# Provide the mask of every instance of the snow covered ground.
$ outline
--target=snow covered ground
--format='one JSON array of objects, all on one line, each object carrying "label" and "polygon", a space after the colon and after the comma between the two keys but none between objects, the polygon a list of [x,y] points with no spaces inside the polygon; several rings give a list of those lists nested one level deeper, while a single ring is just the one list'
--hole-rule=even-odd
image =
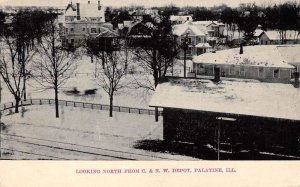
[{"label": "snow covered ground", "polygon": [[102,111],[61,106],[60,111],[62,116],[58,119],[48,116],[54,116],[54,106],[32,106],[26,107],[25,112],[17,114],[7,114],[2,117],[5,127],[1,134],[2,159],[46,159],[99,160],[194,160],[193,158],[178,155],[174,155],[163,153],[156,153],[133,148],[137,141],[146,140],[158,140],[162,139],[162,119],[158,122],[154,122],[154,116],[120,113],[115,112],[113,118],[109,118],[107,111]]},{"label": "snow covered ground", "polygon": [[[77,68],[73,75],[60,90],[59,95],[59,99],[62,100],[81,101],[85,102],[105,104],[109,104],[109,99],[108,95],[97,83],[97,79],[95,79],[95,63],[91,63],[90,58],[86,56],[82,56],[82,58],[78,60],[77,64]],[[114,105],[118,105],[122,106],[142,108],[149,109],[148,104],[149,101],[153,92],[142,88],[137,89],[129,86],[117,92],[114,98]],[[38,98],[53,99],[54,97],[54,90],[46,90],[41,87],[36,81],[30,79],[27,83],[27,98],[32,99]],[[14,99],[10,92],[9,92],[5,83],[1,79],[3,88],[2,93],[2,99],[1,103],[5,103],[9,102],[14,101]],[[63,91],[72,90],[75,86],[82,94],[78,96],[72,95],[66,95]],[[83,96],[84,91],[88,89],[98,89],[95,95],[91,96]],[[125,81],[132,80],[133,76],[130,74],[124,78]],[[149,76],[149,80],[152,81],[152,77],[146,74],[138,76]],[[98,70],[100,65],[98,63]]]}]

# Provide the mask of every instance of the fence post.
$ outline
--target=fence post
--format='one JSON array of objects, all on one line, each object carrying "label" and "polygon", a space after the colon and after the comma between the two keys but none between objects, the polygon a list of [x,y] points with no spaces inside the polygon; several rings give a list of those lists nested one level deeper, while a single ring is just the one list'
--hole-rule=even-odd
[{"label": "fence post", "polygon": [[49,102],[49,106],[50,104],[50,98],[48,102]]},{"label": "fence post", "polygon": [[40,105],[42,105],[42,101],[40,99]]},{"label": "fence post", "polygon": [[32,99],[30,99],[31,106],[33,104]]},{"label": "fence post", "polygon": [[155,121],[158,122],[158,109],[159,108],[155,107]]},{"label": "fence post", "polygon": [[139,110],[138,108],[138,114],[142,113],[141,112],[140,108]]},{"label": "fence post", "polygon": [[132,113],[130,111],[130,107],[129,109],[129,113]]},{"label": "fence post", "polygon": [[119,105],[118,109],[119,107],[119,113],[121,110],[120,109],[121,107]]},{"label": "fence post", "polygon": [[74,108],[75,106],[75,102],[73,102],[74,104]]},{"label": "fence post", "polygon": [[102,110],[102,105],[100,103],[100,110]]}]

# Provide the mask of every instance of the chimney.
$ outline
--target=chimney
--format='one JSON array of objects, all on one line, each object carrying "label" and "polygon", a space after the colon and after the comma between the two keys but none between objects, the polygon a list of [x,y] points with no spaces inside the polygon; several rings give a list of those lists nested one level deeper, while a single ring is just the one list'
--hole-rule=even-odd
[{"label": "chimney", "polygon": [[243,44],[241,42],[240,47],[240,54],[243,54]]},{"label": "chimney", "polygon": [[100,12],[101,8],[100,1],[98,1],[98,9]]},{"label": "chimney", "polygon": [[77,20],[80,20],[80,3],[76,3],[77,5]]},{"label": "chimney", "polygon": [[215,67],[214,70],[214,82],[217,82],[215,83],[220,82],[220,68],[219,67]]},{"label": "chimney", "polygon": [[299,78],[299,72],[295,72],[294,75],[295,79],[294,86],[295,88],[299,88],[300,87]]}]

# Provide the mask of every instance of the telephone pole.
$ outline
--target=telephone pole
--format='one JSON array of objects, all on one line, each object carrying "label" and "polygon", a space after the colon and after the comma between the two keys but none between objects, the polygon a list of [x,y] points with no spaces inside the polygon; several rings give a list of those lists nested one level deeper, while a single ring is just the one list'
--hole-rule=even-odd
[{"label": "telephone pole", "polygon": [[188,33],[186,33],[186,37],[185,35],[182,45],[182,47],[184,51],[184,78],[186,78],[186,52],[188,49],[189,42],[188,41]]}]

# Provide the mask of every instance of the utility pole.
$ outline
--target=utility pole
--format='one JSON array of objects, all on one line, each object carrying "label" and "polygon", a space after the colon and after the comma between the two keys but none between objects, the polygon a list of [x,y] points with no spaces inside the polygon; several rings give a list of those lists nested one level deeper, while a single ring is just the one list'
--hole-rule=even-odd
[{"label": "utility pole", "polygon": [[186,52],[188,49],[189,42],[188,41],[188,33],[186,33],[186,35],[183,41],[182,46],[182,47],[184,51],[184,78],[186,78]]}]

